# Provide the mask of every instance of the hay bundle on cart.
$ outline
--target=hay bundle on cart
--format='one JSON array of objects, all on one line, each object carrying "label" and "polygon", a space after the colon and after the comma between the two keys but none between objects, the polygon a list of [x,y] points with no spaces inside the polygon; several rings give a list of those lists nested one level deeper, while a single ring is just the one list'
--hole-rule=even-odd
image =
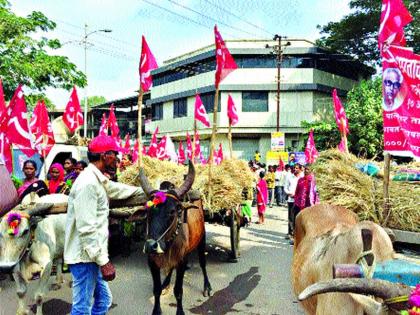
[{"label": "hay bundle on cart", "polygon": [[[322,202],[343,206],[357,213],[360,219],[365,220],[370,220],[387,227],[408,231],[420,232],[420,185],[417,183],[390,181],[389,187],[390,203],[390,210],[388,218],[384,217],[383,200],[383,182],[381,178],[381,170],[378,177],[372,177],[360,171],[356,168],[356,164],[366,164],[373,161],[362,160],[353,155],[346,155],[336,150],[328,150],[321,153],[319,158],[313,167],[317,182],[318,189],[320,196]],[[383,171],[383,163],[374,163]],[[416,167],[416,163],[409,166]],[[394,176],[391,171],[391,178]]]},{"label": "hay bundle on cart", "polygon": [[[212,194],[211,203],[210,205],[208,196],[209,188],[208,177],[209,165],[196,165],[196,177],[194,182],[193,189],[200,191],[206,208],[211,211],[217,211],[221,209],[230,209],[241,203],[242,198],[241,195],[243,188],[252,186],[254,178],[253,174],[250,170],[246,161],[235,159],[224,160],[219,166],[212,165]],[[143,161],[145,171],[153,187],[158,188],[160,183],[166,179],[178,186],[183,182],[183,177],[187,172],[187,166],[178,165],[172,162],[164,161],[144,156]],[[133,185],[140,185],[138,177],[137,179],[138,169],[138,165],[133,165],[121,174],[119,178],[120,182]]]}]

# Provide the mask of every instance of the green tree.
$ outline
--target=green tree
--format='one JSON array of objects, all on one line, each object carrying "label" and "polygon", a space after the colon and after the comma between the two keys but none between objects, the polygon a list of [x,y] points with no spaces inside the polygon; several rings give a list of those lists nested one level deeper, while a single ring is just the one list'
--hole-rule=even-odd
[{"label": "green tree", "polygon": [[50,39],[43,37],[36,39],[34,35],[53,30],[57,25],[40,12],[35,11],[26,17],[21,17],[14,14],[10,9],[10,3],[6,0],[0,0],[0,77],[2,78],[6,99],[10,99],[14,90],[20,83],[28,87],[36,93],[41,93],[48,87],[64,88],[68,90],[74,85],[81,87],[86,86],[86,77],[82,72],[77,70],[76,65],[70,62],[66,56],[48,55],[47,50],[54,50],[61,47],[61,43],[56,39]]},{"label": "green tree", "polygon": [[[353,12],[344,17],[338,22],[331,22],[323,26],[317,25],[322,37],[316,42],[320,46],[329,48],[340,53],[350,54],[366,64],[372,65],[380,63],[377,37],[380,22],[381,4],[381,0],[351,0],[349,5]],[[407,41],[407,46],[413,47],[416,52],[420,52],[420,1],[404,0],[405,5],[413,17],[413,21],[405,27],[405,33]]]},{"label": "green tree", "polygon": [[[383,129],[382,106],[382,82],[380,76],[372,80],[363,81],[349,92],[347,96],[347,103],[343,104],[348,118],[350,134],[348,136],[349,151],[356,155],[363,156],[369,158],[377,156],[382,156],[383,150]],[[311,123],[303,122],[302,126],[308,129],[313,128],[315,142],[318,150],[324,150],[333,147],[337,147],[340,141],[340,135],[334,119],[319,121]]]},{"label": "green tree", "polygon": [[[106,98],[103,96],[89,96],[87,99],[88,107],[94,107],[98,105],[100,105],[107,102]],[[85,99],[84,97],[81,101],[81,106],[84,106]]]},{"label": "green tree", "polygon": [[50,110],[54,110],[57,108],[56,107],[49,98],[45,96],[46,95],[42,93],[40,94],[30,94],[26,96],[25,95],[25,99],[27,107],[28,112],[32,112],[33,109],[36,105],[39,100],[44,100],[46,107]]}]

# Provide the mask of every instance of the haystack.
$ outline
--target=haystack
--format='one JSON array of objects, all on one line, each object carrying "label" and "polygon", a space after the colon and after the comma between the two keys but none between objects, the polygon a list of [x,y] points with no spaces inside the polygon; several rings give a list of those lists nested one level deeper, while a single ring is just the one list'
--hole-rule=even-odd
[{"label": "haystack", "polygon": [[[370,220],[384,226],[409,231],[420,232],[420,185],[415,183],[395,182],[391,181],[389,186],[390,204],[390,212],[388,217],[384,217],[383,200],[383,181],[379,178],[371,177],[358,170],[355,166],[356,163],[366,163],[371,161],[362,160],[353,155],[346,155],[336,150],[328,150],[321,153],[319,158],[313,167],[316,178],[321,201],[327,203],[343,206],[357,213],[361,220]],[[375,163],[382,169],[383,169],[383,163]]]},{"label": "haystack", "polygon": [[[252,186],[254,178],[253,174],[250,170],[246,161],[234,159],[224,160],[219,166],[213,165],[212,170],[212,197],[210,202],[208,197],[209,191],[208,173],[209,169],[209,165],[196,165],[196,177],[192,188],[201,192],[205,207],[211,211],[217,211],[221,209],[229,209],[241,202],[241,195],[243,188]],[[152,186],[158,188],[161,182],[167,180],[179,187],[183,181],[183,177],[188,171],[187,167],[170,162],[148,157],[143,157],[143,163],[145,172]],[[132,165],[118,177],[121,182],[133,185],[140,185],[137,175],[138,169],[137,165]]]}]

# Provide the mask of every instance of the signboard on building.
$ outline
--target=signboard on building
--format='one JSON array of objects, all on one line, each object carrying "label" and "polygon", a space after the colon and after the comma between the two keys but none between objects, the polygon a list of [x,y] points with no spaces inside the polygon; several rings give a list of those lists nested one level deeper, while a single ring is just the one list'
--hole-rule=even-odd
[{"label": "signboard on building", "polygon": [[307,164],[306,163],[306,159],[305,154],[304,152],[290,152],[290,154],[294,154],[295,156],[295,161],[300,164],[303,165]]},{"label": "signboard on building", "polygon": [[285,149],[285,136],[284,132],[274,132],[272,133],[271,134],[271,151],[284,151]]},{"label": "signboard on building", "polygon": [[266,156],[266,165],[278,165],[279,163],[280,157],[285,164],[287,164],[289,155],[288,152],[276,151],[267,151]]}]

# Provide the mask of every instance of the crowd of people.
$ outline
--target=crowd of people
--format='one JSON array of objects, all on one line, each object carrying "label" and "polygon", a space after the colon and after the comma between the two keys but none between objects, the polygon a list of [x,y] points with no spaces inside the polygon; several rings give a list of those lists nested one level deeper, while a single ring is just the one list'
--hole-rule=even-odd
[{"label": "crowd of people", "polygon": [[[294,153],[290,154],[288,162],[286,165],[280,160],[278,165],[266,165],[261,162],[261,154],[256,150],[253,160],[249,161],[249,166],[251,170],[255,175],[255,182],[254,193],[252,197],[253,203],[257,208],[258,218],[257,224],[264,224],[264,214],[267,207],[272,208],[274,204],[278,206],[287,206],[288,210],[288,233],[286,237],[293,244],[294,229],[296,217],[301,210],[318,203],[319,199],[316,189],[316,182],[310,165],[303,165],[297,162]],[[248,208],[250,198],[249,194],[242,197],[248,199],[242,203],[243,214],[247,217],[247,222],[251,222],[252,214]]]}]

